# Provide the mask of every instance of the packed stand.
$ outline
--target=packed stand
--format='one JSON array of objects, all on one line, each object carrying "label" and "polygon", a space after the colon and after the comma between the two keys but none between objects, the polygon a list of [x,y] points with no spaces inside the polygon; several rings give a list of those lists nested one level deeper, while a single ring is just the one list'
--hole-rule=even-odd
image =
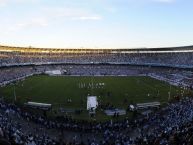
[{"label": "packed stand", "polygon": [[52,53],[37,53],[33,52],[29,53],[15,52],[5,52],[1,51],[0,54],[0,66],[7,66],[24,65],[28,65],[33,64],[37,65],[42,64],[100,64],[106,63],[111,64],[122,64],[143,65],[162,66],[177,67],[188,68],[192,68],[193,66],[193,53],[191,52],[183,52],[175,53],[177,52],[171,53],[172,52],[164,53],[92,53],[77,53],[56,53],[58,54]]}]

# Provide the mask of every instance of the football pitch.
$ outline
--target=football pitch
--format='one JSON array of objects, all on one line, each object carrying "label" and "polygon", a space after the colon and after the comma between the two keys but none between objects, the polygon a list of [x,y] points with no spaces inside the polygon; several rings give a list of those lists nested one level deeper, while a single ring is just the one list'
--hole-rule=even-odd
[{"label": "football pitch", "polygon": [[[22,105],[29,101],[44,103],[49,103],[53,105],[53,110],[56,110],[61,107],[65,109],[82,109],[84,113],[81,115],[77,115],[71,114],[76,118],[84,119],[88,117],[88,113],[86,110],[87,96],[97,96],[98,102],[102,105],[110,104],[117,108],[123,109],[127,109],[129,103],[141,103],[155,101],[159,101],[162,103],[167,102],[169,96],[168,92],[170,91],[171,97],[182,94],[182,89],[178,87],[172,86],[165,82],[150,78],[150,77],[137,76],[135,77],[114,77],[110,76],[100,77],[94,77],[72,76],[53,76],[39,75],[30,77],[22,81],[0,88],[0,95],[4,97],[7,101],[13,102],[16,96],[16,103]],[[100,110],[98,110],[100,117],[106,115]],[[185,91],[184,94],[189,93]]]}]

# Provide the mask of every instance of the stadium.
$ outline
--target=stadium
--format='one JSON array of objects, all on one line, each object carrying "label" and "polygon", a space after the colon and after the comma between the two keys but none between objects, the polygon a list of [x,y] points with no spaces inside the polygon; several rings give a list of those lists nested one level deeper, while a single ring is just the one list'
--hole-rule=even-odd
[{"label": "stadium", "polygon": [[1,128],[0,133],[4,133],[8,142],[12,144],[21,144],[30,143],[34,145],[47,144],[101,144],[146,145],[166,144],[175,145],[185,144],[190,145],[193,141],[192,131],[193,127],[192,121],[193,115],[192,97],[193,77],[193,46],[153,48],[127,48],[114,49],[76,48],[72,49],[23,47],[0,46],[0,88]]}]

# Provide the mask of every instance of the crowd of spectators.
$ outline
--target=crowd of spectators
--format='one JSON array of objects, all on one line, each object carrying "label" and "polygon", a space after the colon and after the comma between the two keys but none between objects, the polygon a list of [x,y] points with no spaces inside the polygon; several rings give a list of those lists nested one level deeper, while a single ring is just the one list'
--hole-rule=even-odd
[{"label": "crowd of spectators", "polygon": [[166,66],[175,67],[179,67],[188,68],[193,67],[193,53],[191,52],[182,52],[176,53],[178,52],[160,53],[103,53],[79,53],[81,54],[73,53],[57,53],[59,54],[51,53],[33,53],[11,52],[5,52],[1,51],[0,54],[0,66],[20,65],[39,64],[63,64],[67,63],[74,64],[88,64],[93,63],[97,64],[100,63],[121,64],[125,64],[146,65]]},{"label": "crowd of spectators", "polygon": [[[185,97],[177,101],[170,103],[165,107],[146,116],[141,116],[132,120],[127,118],[118,121],[98,122],[92,122],[76,120],[68,116],[54,119],[47,118],[47,117],[26,111],[16,105],[7,103],[2,99],[0,99],[0,144],[4,144],[8,145],[12,144],[17,145],[42,145],[75,144],[107,145],[111,144],[120,145],[193,145],[193,99],[189,97]],[[99,54],[62,54],[64,55],[38,54],[32,53],[26,54],[15,52],[0,52],[0,85],[5,85],[12,81],[16,81],[35,74],[41,74],[49,70],[60,70],[64,73],[61,75],[111,75],[116,76],[121,75],[125,76],[132,75],[148,75],[163,79],[170,82],[173,80],[179,82],[183,82],[189,85],[193,83],[191,71],[186,71],[155,68],[120,65],[103,65],[100,63],[119,64],[127,64],[169,66],[192,67],[193,65],[193,53],[173,53],[161,54],[157,53],[151,54]],[[31,131],[32,129],[25,126],[25,130],[23,129],[26,122],[29,126],[31,122],[36,128],[41,127],[44,133],[34,132]],[[69,132],[73,132],[72,138],[68,141],[62,139]],[[47,133],[49,129],[54,129],[57,133],[53,135]],[[81,137],[77,137],[74,133],[80,134]],[[44,65],[51,63],[55,65]],[[23,65],[19,67],[15,65]],[[31,64],[37,64],[32,66]],[[15,67],[9,67],[13,65]]]},{"label": "crowd of spectators", "polygon": [[[1,98],[0,105],[0,143],[22,145],[42,145],[67,144],[60,138],[54,137],[56,138],[51,137],[47,134],[40,135],[37,133],[33,134],[26,128],[25,132],[21,129],[23,124],[19,121],[15,121],[24,119],[25,122],[32,122],[39,125],[46,130],[52,128],[50,129],[55,129],[62,133],[64,136],[66,132],[74,132],[81,133],[83,137],[81,139],[74,137],[69,144],[89,144],[96,145],[100,144],[107,145],[111,144],[122,145],[193,145],[193,139],[193,99],[189,97],[185,97],[178,101],[170,103],[165,107],[144,117],[140,117],[132,120],[126,118],[120,121],[110,121],[102,123],[98,122],[79,121],[68,117],[52,120],[42,116],[24,111],[20,108],[13,104],[7,104]],[[94,138],[87,138],[84,134],[90,134],[101,136]],[[133,132],[137,132],[135,136]]]},{"label": "crowd of spectators", "polygon": [[113,130],[113,132],[107,130],[104,135],[107,139],[108,144],[109,143],[113,143],[111,142],[114,141],[119,144],[138,145],[188,145],[192,145],[193,143],[193,108],[192,103],[193,105],[193,99],[191,98],[185,97],[187,98],[184,98],[178,102],[172,103],[167,106],[159,111],[139,120],[135,123],[139,132],[138,136],[134,139],[131,139],[127,134],[119,134],[119,131],[117,132]]},{"label": "crowd of spectators", "polygon": [[3,145],[36,145],[53,144],[53,145],[58,143],[47,136],[45,133],[43,136],[38,136],[38,134],[34,135],[33,136],[30,132],[24,133],[21,129],[23,124],[22,124],[17,121],[16,120],[15,115],[19,116],[20,110],[19,108],[12,104],[6,104],[1,98],[0,105],[0,144]]},{"label": "crowd of spectators", "polygon": [[0,68],[0,85],[5,85],[15,81],[23,79],[26,77],[39,74],[44,74],[46,71],[59,70],[63,73],[61,75],[82,76],[149,76],[160,80],[165,81],[173,85],[180,86],[191,87],[192,89],[193,79],[193,75],[192,71],[188,70],[174,69],[166,68],[138,66],[118,65],[104,65],[100,64],[94,65],[89,64],[75,65],[77,64],[71,65],[60,64],[56,65],[48,65],[28,66],[6,67]]}]

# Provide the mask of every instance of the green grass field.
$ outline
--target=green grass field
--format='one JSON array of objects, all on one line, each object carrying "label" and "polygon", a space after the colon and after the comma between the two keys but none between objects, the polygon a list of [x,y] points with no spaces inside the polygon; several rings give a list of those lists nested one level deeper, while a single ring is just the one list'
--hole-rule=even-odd
[{"label": "green grass field", "polygon": [[[5,87],[0,88],[0,95],[4,96],[8,101],[14,101],[14,85],[15,87],[15,92],[17,99],[17,103],[21,105],[27,101],[31,101],[45,103],[49,103],[53,104],[53,110],[54,110],[60,107],[71,109],[82,109],[86,110],[86,104],[88,94],[91,95],[97,96],[99,102],[102,104],[110,103],[111,104],[118,108],[126,109],[130,102],[137,103],[149,102],[153,101],[168,102],[168,93],[171,88],[171,96],[177,95],[181,92],[180,88],[173,86],[170,87],[170,85],[164,82],[160,81],[147,77],[84,77],[77,77],[67,76],[63,77],[57,76],[47,76],[42,75],[30,77],[23,81],[21,81],[15,84],[9,85]],[[86,111],[81,115],[74,115],[74,117],[82,119],[88,117],[88,113]],[[100,111],[98,111],[98,118],[105,118],[105,115]],[[72,100],[72,103],[67,102],[68,98]]]}]

